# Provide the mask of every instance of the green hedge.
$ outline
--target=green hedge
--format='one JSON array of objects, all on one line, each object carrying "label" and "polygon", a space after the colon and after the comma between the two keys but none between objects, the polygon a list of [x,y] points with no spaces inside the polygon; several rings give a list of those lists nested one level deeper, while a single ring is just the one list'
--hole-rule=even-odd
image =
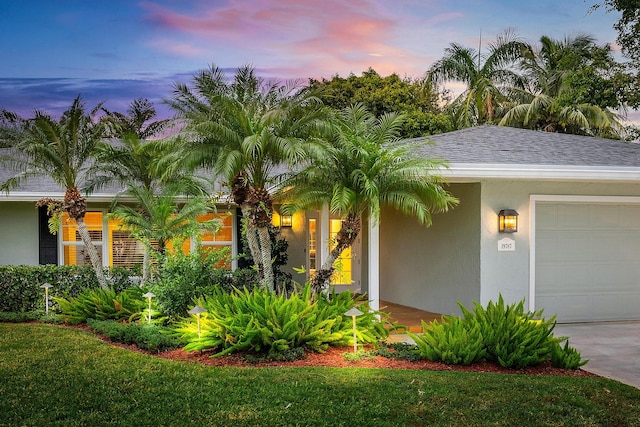
[{"label": "green hedge", "polygon": [[[44,310],[44,291],[39,287],[46,282],[54,286],[49,289],[49,297],[60,297],[65,298],[76,297],[86,289],[99,287],[93,268],[85,266],[68,266],[40,265],[38,266],[0,266],[0,312],[12,312],[17,313]],[[109,272],[113,287],[117,292],[135,285],[129,280],[130,271],[126,269],[115,267]]]}]

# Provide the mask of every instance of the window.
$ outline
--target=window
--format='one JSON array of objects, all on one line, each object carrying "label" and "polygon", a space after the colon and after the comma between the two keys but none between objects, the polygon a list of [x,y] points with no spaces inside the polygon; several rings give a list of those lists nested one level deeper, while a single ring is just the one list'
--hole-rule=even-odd
[{"label": "window", "polygon": [[[145,248],[143,244],[132,237],[131,232],[125,229],[119,221],[113,219],[106,221],[104,212],[98,211],[86,212],[85,220],[89,233],[104,266],[134,267],[143,263]],[[78,232],[77,223],[64,212],[62,219],[60,238],[61,252],[61,265],[91,265],[88,254]],[[218,233],[202,233],[201,242],[203,247],[215,248],[228,247],[232,257],[235,250],[234,235],[234,217],[232,212],[202,215],[201,220],[221,219],[222,225]],[[192,239],[188,239],[183,245],[183,250],[188,253],[193,247]],[[234,266],[235,262],[226,266],[230,268]]]},{"label": "window", "polygon": [[[76,221],[70,218],[66,212],[62,217],[62,263],[65,265],[81,265],[79,266],[91,265],[91,261],[87,252],[85,246],[80,237]],[[88,229],[90,237],[98,252],[99,257],[102,261],[103,233],[103,212],[87,212],[85,216],[84,221]]]},{"label": "window", "polygon": [[145,248],[144,244],[132,237],[131,232],[125,229],[120,221],[111,219],[108,222],[109,241],[112,243],[109,247],[109,266],[117,266],[130,268],[135,266],[142,265],[144,258]]}]

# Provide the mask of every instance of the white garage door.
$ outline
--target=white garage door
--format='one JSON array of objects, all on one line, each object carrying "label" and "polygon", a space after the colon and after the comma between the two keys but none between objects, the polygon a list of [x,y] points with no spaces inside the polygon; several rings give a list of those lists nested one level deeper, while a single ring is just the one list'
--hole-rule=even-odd
[{"label": "white garage door", "polygon": [[563,203],[538,201],[535,206],[535,310],[543,308],[545,318],[557,313],[559,322],[569,322],[640,319],[640,205],[633,204],[585,203]]}]

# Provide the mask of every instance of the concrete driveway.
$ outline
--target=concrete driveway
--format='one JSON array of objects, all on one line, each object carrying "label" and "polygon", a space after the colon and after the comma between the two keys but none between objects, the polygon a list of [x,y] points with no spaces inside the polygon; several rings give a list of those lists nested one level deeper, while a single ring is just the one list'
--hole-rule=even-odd
[{"label": "concrete driveway", "polygon": [[640,321],[632,322],[606,322],[590,323],[558,324],[554,330],[555,337],[564,336],[569,337],[569,345],[577,349],[584,359],[589,359],[589,363],[582,367],[586,371],[616,380],[640,389]]}]

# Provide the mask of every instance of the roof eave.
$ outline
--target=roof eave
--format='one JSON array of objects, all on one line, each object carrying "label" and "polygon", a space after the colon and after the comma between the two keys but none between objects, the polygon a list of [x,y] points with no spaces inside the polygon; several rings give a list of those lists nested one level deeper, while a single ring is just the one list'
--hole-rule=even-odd
[{"label": "roof eave", "polygon": [[576,166],[505,164],[483,164],[461,163],[451,163],[448,169],[441,170],[441,175],[451,180],[486,179],[519,179],[528,180],[589,181],[640,181],[640,168],[636,167],[592,166]]}]

